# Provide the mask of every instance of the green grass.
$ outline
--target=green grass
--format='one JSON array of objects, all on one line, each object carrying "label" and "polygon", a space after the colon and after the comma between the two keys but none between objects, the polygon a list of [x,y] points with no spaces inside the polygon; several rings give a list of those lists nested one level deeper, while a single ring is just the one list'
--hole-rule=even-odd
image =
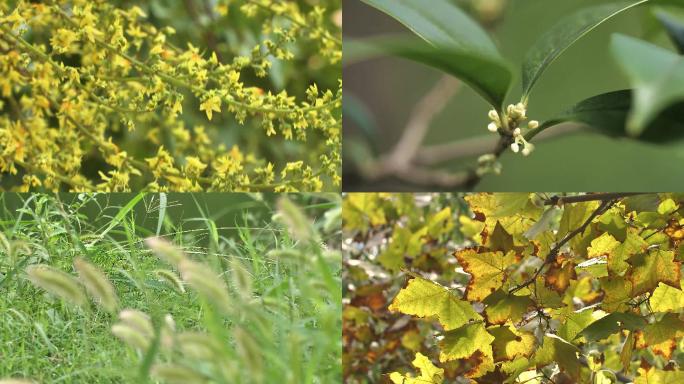
[{"label": "green grass", "polygon": [[[341,383],[341,300],[340,259],[339,248],[338,198],[322,195],[291,195],[311,223],[313,239],[294,238],[287,226],[287,212],[277,213],[274,195],[226,195],[225,204],[218,204],[206,195],[147,196],[73,195],[4,195],[0,199],[0,241],[0,377],[26,378],[43,383],[84,383],[175,382],[153,374],[163,363],[192,370],[198,379],[183,379],[176,382],[245,383]],[[45,263],[77,277],[73,265],[74,257],[82,257],[100,269],[114,285],[119,301],[119,309],[137,309],[149,315],[156,331],[145,350],[136,350],[113,335],[110,327],[118,322],[117,313],[110,314],[99,307],[92,298],[88,306],[80,307],[35,286],[27,279],[26,266]],[[159,269],[170,270],[180,276],[176,266],[168,264],[153,254],[144,243],[144,238],[157,235],[183,249],[187,259],[207,266],[225,282],[230,299],[229,312],[220,311],[220,305],[187,283],[183,294],[153,273]],[[180,342],[178,335],[189,331],[205,333],[218,347],[207,356],[197,357]],[[168,313],[174,318],[176,331],[166,339],[164,319]]]}]

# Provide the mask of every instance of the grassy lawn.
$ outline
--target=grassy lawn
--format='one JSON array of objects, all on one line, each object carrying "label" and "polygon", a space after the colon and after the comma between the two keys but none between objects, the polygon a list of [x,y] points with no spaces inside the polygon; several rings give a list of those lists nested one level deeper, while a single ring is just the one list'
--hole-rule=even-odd
[{"label": "grassy lawn", "polygon": [[[341,308],[339,197],[320,195],[290,195],[287,201],[271,195],[147,195],[3,195],[0,223],[0,378],[22,378],[43,383],[107,383],[128,382],[207,383],[329,383],[341,381]],[[74,260],[82,260],[102,272],[105,279],[90,279],[74,267]],[[63,291],[59,284],[73,284],[88,300],[78,305],[78,297]],[[107,292],[108,281],[112,284],[115,308],[107,307]],[[54,274],[43,278],[26,274],[33,268]]]}]

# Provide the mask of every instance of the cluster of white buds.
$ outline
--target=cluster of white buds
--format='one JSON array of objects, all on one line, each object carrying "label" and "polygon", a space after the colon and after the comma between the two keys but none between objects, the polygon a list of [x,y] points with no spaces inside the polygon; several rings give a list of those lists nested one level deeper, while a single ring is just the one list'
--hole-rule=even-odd
[{"label": "cluster of white buds", "polygon": [[[502,122],[502,119],[496,110],[490,110],[488,115],[491,121],[487,128],[491,132],[499,132],[503,128],[502,133],[507,133],[513,136],[514,141],[511,145],[511,150],[516,153],[521,153],[526,157],[534,150],[534,145],[530,143],[524,138],[520,125],[528,119],[526,106],[524,103],[510,104],[506,109],[505,122],[505,126]],[[532,120],[527,124],[527,128],[531,130],[539,128],[539,121]]]},{"label": "cluster of white buds", "polygon": [[488,126],[489,131],[494,133],[498,132],[499,128],[501,128],[501,123],[499,115],[497,111],[495,110],[490,110],[488,115],[491,121]]},{"label": "cluster of white buds", "polygon": [[488,174],[492,173],[496,175],[501,174],[502,168],[501,164],[498,161],[496,156],[492,154],[486,154],[478,157],[478,167],[476,170],[478,177],[482,177]]},{"label": "cluster of white buds", "polygon": [[[511,150],[515,153],[521,152],[524,156],[528,156],[534,149],[534,145],[528,142],[524,137],[520,128],[515,128],[513,132],[514,141],[511,145]],[[529,124],[535,123],[537,122],[533,121]]]}]

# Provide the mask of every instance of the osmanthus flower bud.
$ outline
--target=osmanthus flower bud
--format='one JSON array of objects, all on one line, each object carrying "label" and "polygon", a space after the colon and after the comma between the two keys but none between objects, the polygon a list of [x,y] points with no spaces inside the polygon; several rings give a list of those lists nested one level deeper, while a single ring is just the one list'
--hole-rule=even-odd
[{"label": "osmanthus flower bud", "polygon": [[478,157],[478,167],[476,170],[476,174],[480,177],[484,176],[491,173],[497,175],[501,174],[502,168],[501,164],[498,161],[496,156],[492,154],[486,154]]},{"label": "osmanthus flower bud", "polygon": [[530,122],[529,120],[528,127],[530,129],[536,129],[540,126],[539,122],[535,120],[531,120]]},{"label": "osmanthus flower bud", "polygon": [[488,116],[491,121],[492,122],[488,124],[488,131],[492,132],[493,133],[498,132],[498,130],[501,126],[501,121],[498,112],[495,110],[490,110],[488,114]]},{"label": "osmanthus flower bud", "polygon": [[513,134],[514,142],[510,144],[511,150],[515,153],[522,153],[523,156],[529,156],[534,149],[534,145],[528,142],[524,137],[520,128],[514,128]]}]

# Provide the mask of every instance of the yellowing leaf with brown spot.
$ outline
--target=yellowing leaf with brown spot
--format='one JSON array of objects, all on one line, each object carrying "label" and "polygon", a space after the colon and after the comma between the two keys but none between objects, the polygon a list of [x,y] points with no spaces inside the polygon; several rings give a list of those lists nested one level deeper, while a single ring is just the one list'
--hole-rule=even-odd
[{"label": "yellowing leaf with brown spot", "polygon": [[623,275],[629,267],[628,260],[636,254],[647,252],[648,244],[636,231],[636,229],[630,228],[626,235],[625,241],[617,245],[608,255],[608,270],[613,274]]},{"label": "yellowing leaf with brown spot", "polygon": [[499,290],[487,297],[483,302],[486,306],[485,313],[487,322],[491,324],[503,324],[509,321],[516,323],[520,322],[523,316],[534,303],[529,296],[519,296],[508,294],[501,290]]},{"label": "yellowing leaf with brown spot", "polygon": [[420,317],[435,317],[446,330],[451,330],[460,327],[470,321],[475,320],[482,320],[481,316],[475,312],[470,304],[460,299],[446,288],[438,284],[422,278],[416,277],[409,281],[407,287],[401,290],[388,308],[390,311],[399,312]]},{"label": "yellowing leaf with brown spot", "polygon": [[631,272],[629,278],[633,285],[632,290],[632,295],[635,296],[654,290],[660,282],[661,282],[680,289],[680,263],[674,260],[674,252],[656,249],[646,254],[639,254],[634,256],[630,259],[630,263],[633,267]]},{"label": "yellowing leaf with brown spot", "polygon": [[602,309],[609,312],[625,311],[628,307],[628,301],[633,297],[632,292],[632,285],[631,281],[619,276],[615,277],[609,277],[611,276],[599,279],[601,287],[604,292],[604,297],[601,304]]},{"label": "yellowing leaf with brown spot", "polygon": [[471,367],[465,376],[472,377],[478,377],[494,368],[492,347],[491,344],[495,338],[489,334],[482,323],[472,323],[464,326],[458,329],[450,331],[446,333],[443,340],[439,342],[440,350],[440,361],[445,362],[455,360],[468,360]]},{"label": "yellowing leaf with brown spot", "polygon": [[465,196],[464,198],[478,219],[485,221],[487,229],[491,232],[495,227],[497,221],[499,221],[502,227],[509,233],[515,237],[522,234],[535,224],[543,212],[543,208],[537,207],[531,202],[529,193],[477,193]]},{"label": "yellowing leaf with brown spot", "polygon": [[554,262],[550,264],[548,269],[544,276],[546,286],[561,294],[563,294],[570,284],[571,280],[577,279],[575,268],[575,264],[571,257],[567,257],[566,255],[559,255]]},{"label": "yellowing leaf with brown spot", "polygon": [[658,370],[654,367],[647,370],[643,369],[639,369],[639,376],[635,378],[634,384],[680,384],[684,382],[684,371],[664,371]]},{"label": "yellowing leaf with brown spot", "polygon": [[397,372],[393,372],[390,374],[390,378],[394,384],[442,384],[444,379],[444,369],[438,368],[424,355],[419,352],[415,354],[415,358],[412,362],[413,366],[417,368],[420,372],[420,376],[415,378]]},{"label": "yellowing leaf with brown spot", "polygon": [[684,336],[684,321],[680,320],[676,314],[668,313],[660,320],[654,323],[649,324],[642,329],[635,331],[636,337],[636,349],[642,349],[648,347],[656,354],[658,354],[669,360],[676,347],[676,342]]},{"label": "yellowing leaf with brown spot", "polygon": [[520,357],[529,357],[535,350],[536,344],[534,335],[527,332],[517,330],[515,327],[503,326],[491,327],[487,330],[494,338],[492,346],[495,361],[502,361],[511,360]]},{"label": "yellowing leaf with brown spot", "polygon": [[479,253],[473,249],[465,249],[455,253],[455,255],[459,263],[464,270],[472,276],[466,289],[466,298],[470,301],[481,301],[494,292],[502,287],[507,277],[507,269],[512,265],[520,261],[515,252],[509,252],[505,254],[502,252],[487,252]]},{"label": "yellowing leaf with brown spot", "polygon": [[684,307],[684,291],[659,282],[658,287],[657,287],[650,298],[651,309],[656,312],[680,311]]}]

